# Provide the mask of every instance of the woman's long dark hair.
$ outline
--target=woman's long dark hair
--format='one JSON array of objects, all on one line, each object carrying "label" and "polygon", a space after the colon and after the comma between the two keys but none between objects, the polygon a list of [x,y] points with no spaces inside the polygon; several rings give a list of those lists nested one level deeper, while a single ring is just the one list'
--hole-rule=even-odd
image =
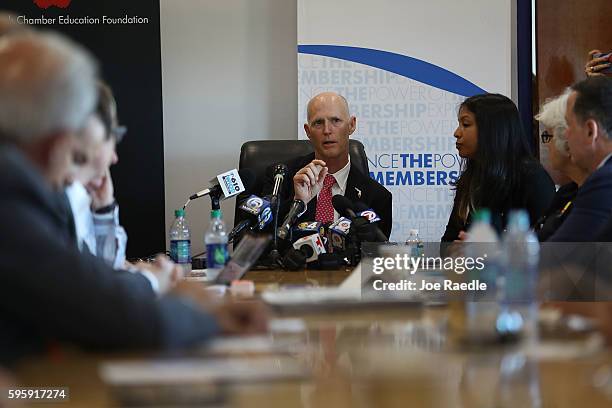
[{"label": "woman's long dark hair", "polygon": [[466,222],[470,209],[487,208],[494,210],[503,209],[510,206],[512,201],[512,194],[517,192],[524,184],[526,166],[529,161],[535,160],[524,132],[517,107],[509,98],[499,94],[482,94],[467,98],[460,106],[474,114],[478,132],[477,151],[474,158],[467,158],[462,161],[462,173],[455,185],[459,203],[459,216]]}]

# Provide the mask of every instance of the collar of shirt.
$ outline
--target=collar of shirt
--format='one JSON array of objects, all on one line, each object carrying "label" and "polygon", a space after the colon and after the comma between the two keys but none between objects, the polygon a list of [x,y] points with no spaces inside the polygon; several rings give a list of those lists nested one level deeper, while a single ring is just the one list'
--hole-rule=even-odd
[{"label": "collar of shirt", "polygon": [[610,153],[603,159],[597,167],[597,169],[599,169],[604,166],[607,161],[612,157],[612,153]]},{"label": "collar of shirt", "polygon": [[336,172],[337,173],[332,174],[337,182],[332,186],[332,193],[344,195],[346,188],[347,181],[350,170],[351,164],[350,159],[350,155],[347,164],[341,169]]},{"label": "collar of shirt", "polygon": [[95,255],[96,253],[95,236],[92,216],[90,208],[91,204],[91,199],[85,187],[79,182],[74,181],[71,185],[67,187],[65,191],[69,201],[75,225],[78,246],[81,251],[83,244],[87,245],[89,252]]}]

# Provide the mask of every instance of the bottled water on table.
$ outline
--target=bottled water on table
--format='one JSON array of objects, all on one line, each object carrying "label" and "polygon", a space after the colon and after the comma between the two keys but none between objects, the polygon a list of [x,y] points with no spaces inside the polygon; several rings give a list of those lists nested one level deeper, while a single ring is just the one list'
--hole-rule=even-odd
[{"label": "bottled water on table", "polygon": [[500,255],[499,240],[496,232],[491,225],[491,212],[487,209],[478,209],[473,216],[473,221],[467,233],[465,256],[475,259],[479,258],[483,260],[484,267],[480,269],[473,269],[467,272],[467,281],[477,280],[486,284],[486,291],[482,292],[466,293],[465,303],[466,313],[466,323],[467,337],[471,340],[486,341],[497,337],[496,323],[499,315],[499,308],[497,302],[497,281],[500,270]]},{"label": "bottled water on table", "polygon": [[409,235],[406,241],[406,245],[410,247],[410,257],[421,257],[424,253],[424,245],[418,234],[418,229],[412,229],[409,231]]},{"label": "bottled water on table", "polygon": [[530,227],[528,213],[523,210],[517,210],[510,213],[507,231],[503,237],[502,244],[504,259],[504,266],[500,283],[500,304],[503,312],[498,319],[498,332],[523,330],[529,338],[534,339],[537,334],[537,293],[539,252],[540,248],[537,237]]},{"label": "bottled water on table", "polygon": [[221,210],[213,210],[211,213],[211,222],[204,238],[206,246],[207,256],[207,270],[211,277],[215,276],[225,265],[227,262],[229,257],[228,252],[228,236],[225,224],[222,219],[222,215]]},{"label": "bottled water on table", "polygon": [[179,209],[175,211],[175,219],[172,225],[169,233],[170,245],[170,256],[172,260],[183,268],[185,275],[190,274],[192,265],[191,252],[191,246],[190,231],[184,216],[185,212],[184,209]]}]

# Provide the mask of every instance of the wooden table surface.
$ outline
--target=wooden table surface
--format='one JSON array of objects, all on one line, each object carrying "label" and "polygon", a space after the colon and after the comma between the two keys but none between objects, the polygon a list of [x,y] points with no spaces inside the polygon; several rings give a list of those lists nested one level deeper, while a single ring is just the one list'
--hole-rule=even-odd
[{"label": "wooden table surface", "polygon": [[[253,407],[350,407],[531,407],[612,407],[612,353],[593,335],[575,338],[543,340],[536,346],[522,344],[475,346],[469,347],[453,342],[449,324],[453,317],[453,307],[426,307],[422,308],[402,308],[322,314],[317,320],[305,315],[306,328],[300,333],[270,333],[273,343],[292,342],[298,346],[282,357],[297,360],[311,374],[305,379],[227,385],[222,387],[222,405]],[[106,407],[119,405],[117,394],[99,378],[99,363],[111,360],[141,360],[147,358],[173,358],[159,353],[99,355],[66,350],[62,355],[23,362],[18,368],[17,379],[22,386],[70,386],[70,402],[48,406]],[[258,290],[295,285],[336,286],[347,277],[350,270],[289,272],[279,271],[250,271],[245,278],[255,281]],[[186,351],[178,355],[204,359],[207,354],[201,350]],[[259,355],[248,355],[249,360],[263,357]]]}]

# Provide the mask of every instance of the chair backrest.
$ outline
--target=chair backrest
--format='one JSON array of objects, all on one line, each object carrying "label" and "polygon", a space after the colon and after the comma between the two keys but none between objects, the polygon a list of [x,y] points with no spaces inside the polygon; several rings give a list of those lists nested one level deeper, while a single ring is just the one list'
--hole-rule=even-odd
[{"label": "chair backrest", "polygon": [[[272,164],[286,162],[296,157],[305,155],[313,152],[313,148],[308,140],[262,140],[245,142],[241,148],[239,163],[239,168],[249,168],[256,174],[256,183],[252,191],[253,194],[261,195],[265,174],[266,168]],[[363,144],[357,140],[349,139],[349,152],[351,160],[351,166],[355,166],[367,176],[369,173],[369,167]],[[240,202],[245,196],[239,196],[236,202]],[[235,220],[240,220],[236,209]]]}]

